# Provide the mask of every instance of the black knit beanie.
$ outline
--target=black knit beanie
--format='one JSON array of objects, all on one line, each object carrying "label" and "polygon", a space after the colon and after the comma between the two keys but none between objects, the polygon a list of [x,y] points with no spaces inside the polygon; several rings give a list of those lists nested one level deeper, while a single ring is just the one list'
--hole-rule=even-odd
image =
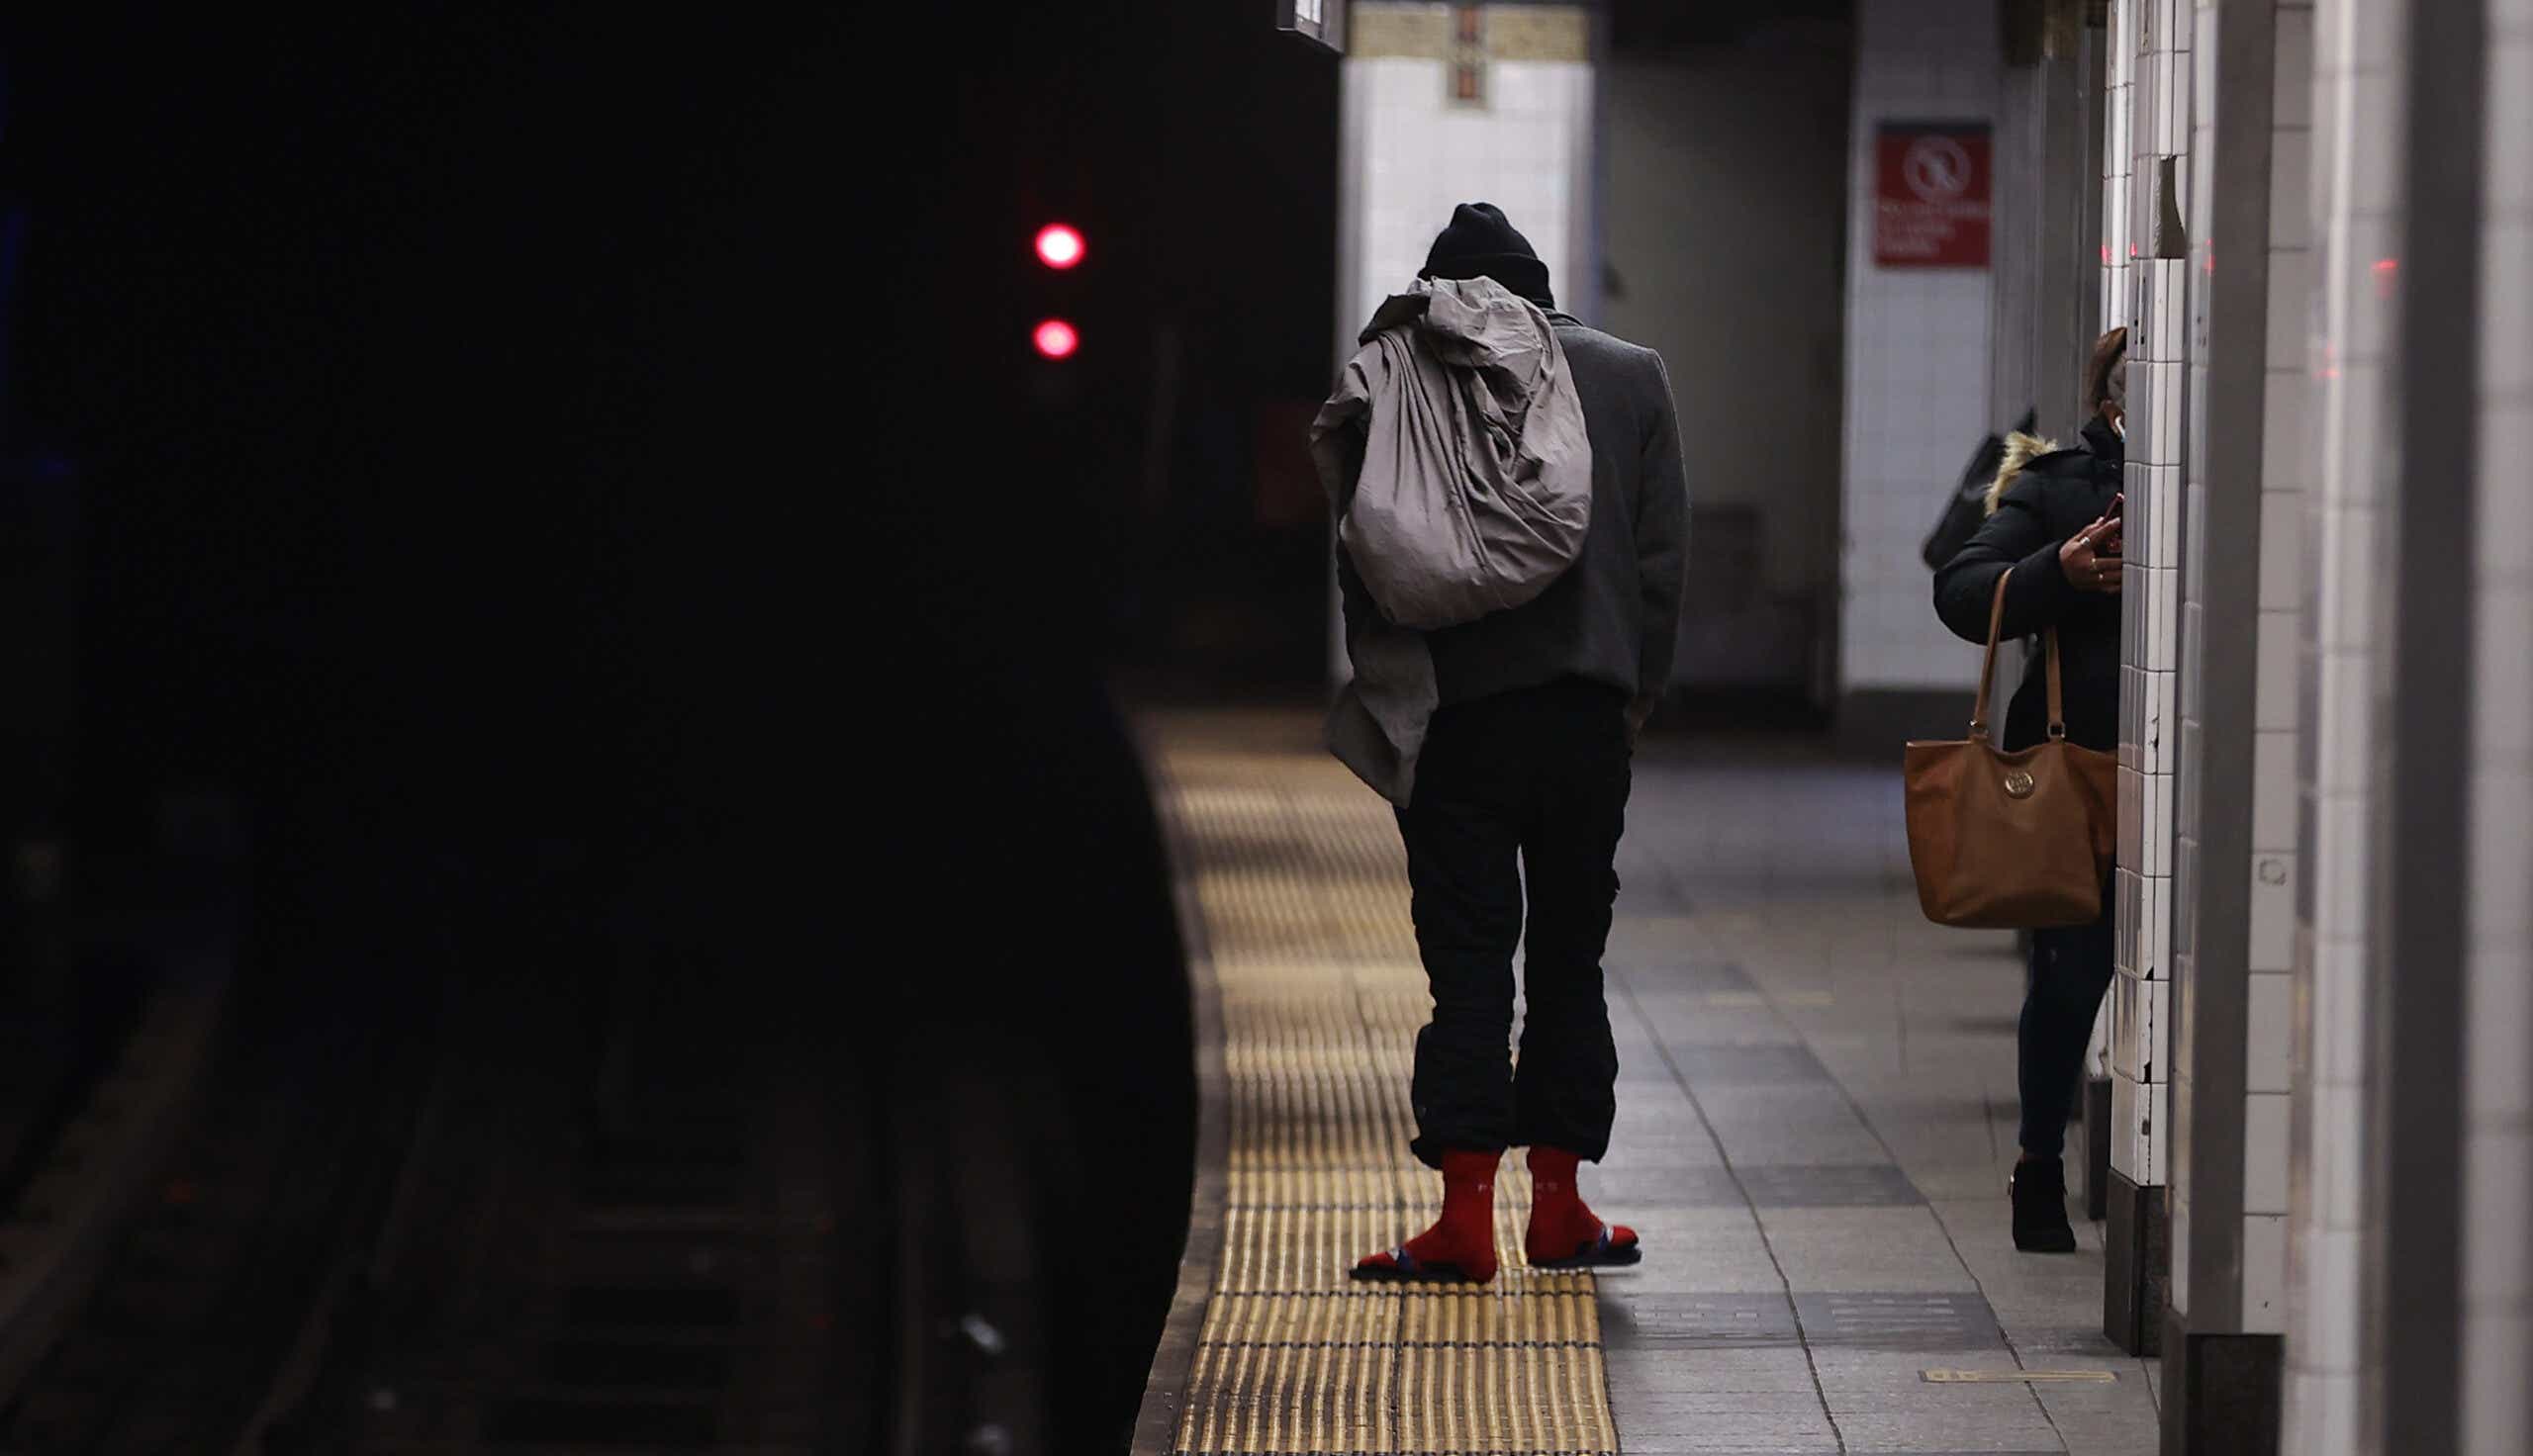
[{"label": "black knit beanie", "polygon": [[1546,309],[1554,307],[1548,270],[1525,237],[1511,226],[1500,209],[1487,202],[1457,205],[1449,226],[1435,238],[1420,277],[1458,280],[1485,276]]}]

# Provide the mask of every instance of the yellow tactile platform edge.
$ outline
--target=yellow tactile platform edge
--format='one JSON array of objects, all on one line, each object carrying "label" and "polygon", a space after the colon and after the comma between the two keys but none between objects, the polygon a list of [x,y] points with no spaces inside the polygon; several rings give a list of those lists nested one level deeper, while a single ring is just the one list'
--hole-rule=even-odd
[{"label": "yellow tactile platform edge", "polygon": [[1502,1270],[1491,1286],[1364,1286],[1346,1277],[1354,1258],[1416,1233],[1437,1212],[1440,1186],[1409,1154],[1412,1040],[1430,1005],[1409,923],[1404,860],[1388,807],[1326,758],[1173,743],[1165,736],[1158,757],[1163,799],[1203,923],[1222,1012],[1230,1138],[1225,1237],[1173,1446],[1184,1453],[1615,1453],[1592,1276],[1528,1270],[1519,1243],[1529,1204],[1528,1175],[1510,1160],[1497,1186],[1497,1236]]}]

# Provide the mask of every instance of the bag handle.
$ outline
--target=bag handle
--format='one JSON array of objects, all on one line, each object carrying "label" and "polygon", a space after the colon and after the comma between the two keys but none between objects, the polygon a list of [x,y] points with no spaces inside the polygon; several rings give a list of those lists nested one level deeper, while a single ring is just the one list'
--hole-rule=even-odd
[{"label": "bag handle", "polygon": [[2048,736],[2053,741],[2063,741],[2066,737],[2061,675],[2061,657],[2057,630],[2054,624],[2045,631],[2045,650],[2048,721]]},{"label": "bag handle", "polygon": [[1988,739],[1988,721],[1995,660],[2000,640],[2007,586],[2012,573],[2011,568],[1998,578],[1993,597],[1991,616],[1969,731],[1969,738],[1980,740]]},{"label": "bag handle", "polygon": [[[1993,598],[1990,622],[1969,734],[1972,739],[1989,738],[1989,713],[1995,657],[2000,643],[2007,589],[2012,573],[2012,568],[1999,576]],[[2066,737],[2059,642],[2055,624],[2046,629],[2044,648],[2049,738],[2055,742]]]}]

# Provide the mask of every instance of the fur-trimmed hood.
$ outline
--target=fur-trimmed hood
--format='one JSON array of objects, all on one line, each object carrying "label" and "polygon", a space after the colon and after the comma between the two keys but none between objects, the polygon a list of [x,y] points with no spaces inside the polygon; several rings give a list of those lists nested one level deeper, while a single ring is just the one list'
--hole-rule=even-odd
[{"label": "fur-trimmed hood", "polygon": [[1986,499],[1986,509],[1989,514],[1994,514],[2003,496],[2026,465],[2038,457],[2056,452],[2060,447],[2054,442],[2026,432],[2015,431],[2006,436],[2004,452],[1996,475],[1989,487]]},{"label": "fur-trimmed hood", "polygon": [[2081,445],[2064,446],[2024,431],[2009,433],[1996,477],[1987,492],[1986,511],[1993,516],[2006,493],[2026,470],[2052,474],[2071,467],[2071,462],[2059,460],[2060,456],[2089,458],[2084,471],[2107,465],[2115,477],[2124,455],[2124,439],[2099,414],[2084,423]]}]

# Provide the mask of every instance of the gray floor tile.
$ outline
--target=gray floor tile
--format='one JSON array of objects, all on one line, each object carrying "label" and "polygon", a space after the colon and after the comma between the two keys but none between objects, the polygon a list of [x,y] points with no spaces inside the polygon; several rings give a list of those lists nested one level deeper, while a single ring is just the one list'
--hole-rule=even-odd
[{"label": "gray floor tile", "polygon": [[1698,1088],[1698,1107],[1733,1160],[1756,1164],[1857,1165],[1891,1160],[1887,1150],[1836,1085],[1793,1083],[1773,1086],[1707,1086]]},{"label": "gray floor tile", "polygon": [[1613,1393],[1639,1394],[1735,1392],[1802,1395],[1812,1398],[1818,1410],[1818,1390],[1810,1361],[1802,1349],[1790,1346],[1684,1350],[1666,1349],[1627,1349],[1607,1351],[1604,1358]]},{"label": "gray floor tile", "polygon": [[1836,1431],[1816,1405],[1808,1416],[1792,1412],[1712,1412],[1683,1417],[1670,1430],[1622,1430],[1622,1448],[1631,1456],[1670,1456],[1674,1453],[1835,1452],[1839,1449]]},{"label": "gray floor tile", "polygon": [[1912,1206],[1925,1202],[1900,1168],[1887,1164],[1856,1166],[1756,1165],[1740,1164],[1732,1169],[1753,1204],[1763,1208]]},{"label": "gray floor tile", "polygon": [[1796,1292],[1976,1292],[1978,1286],[1927,1208],[1920,1206],[1908,1208],[1767,1208],[1760,1211],[1761,1224],[1778,1263]]},{"label": "gray floor tile", "polygon": [[1984,1299],[1974,1292],[1919,1291],[1797,1293],[1793,1298],[1807,1346],[1884,1347],[1910,1350],[2001,1349],[2005,1338]]},{"label": "gray floor tile", "polygon": [[1818,1383],[1832,1401],[1857,1392],[1885,1393],[1905,1397],[1927,1389],[1923,1373],[1929,1369],[2012,1372],[2021,1369],[2011,1351],[2001,1344],[1980,1348],[1900,1348],[1877,1343],[1859,1344],[1816,1343],[1808,1351]]},{"label": "gray floor tile", "polygon": [[1634,1224],[1638,1221],[1630,1215],[1684,1209],[1742,1208],[1746,1202],[1734,1172],[1718,1161],[1708,1165],[1681,1168],[1602,1167],[1583,1173],[1581,1183],[1583,1195],[1606,1221]]},{"label": "gray floor tile", "polygon": [[[2014,1024],[2022,980],[2011,936],[1947,931],[1923,923],[1909,885],[1897,775],[1888,769],[1676,750],[1656,741],[1640,757],[1620,914],[1607,956],[1625,1080],[1619,1139],[1586,1194],[1646,1234],[1647,1263],[1601,1279],[1613,1400],[1624,1449],[1632,1453],[1832,1450],[1933,1456],[1951,1452],[2079,1452],[2138,1456],[2156,1450],[2153,1370],[2100,1339],[2103,1265],[2099,1227],[2079,1223],[2083,1253],[2023,1256],[2012,1249],[2003,1182],[2015,1137]],[[2108,1369],[2111,1384],[1929,1384],[1925,1369],[2013,1372],[2024,1369]],[[1789,1281],[1807,1349],[1783,1334]],[[1675,1062],[1694,1103],[1660,1092]]]},{"label": "gray floor tile", "polygon": [[1700,1348],[1789,1346],[1799,1343],[1794,1309],[1785,1295],[1765,1293],[1716,1294],[1645,1291],[1604,1298],[1600,1307],[1604,1345],[1610,1348]]},{"label": "gray floor tile", "polygon": [[1707,1087],[1774,1086],[1786,1083],[1828,1083],[1829,1072],[1807,1046],[1799,1046],[1669,1045],[1671,1058],[1700,1097]]},{"label": "gray floor tile", "polygon": [[1799,1391],[1742,1391],[1738,1390],[1631,1392],[1613,1401],[1631,1440],[1640,1428],[1673,1427],[1693,1431],[1692,1420],[1708,1414],[1775,1414],[1799,1421],[1822,1414],[1824,1407],[1820,1396],[1808,1383]]},{"label": "gray floor tile", "polygon": [[1614,926],[1611,951],[1605,956],[1605,962],[1621,976],[1636,996],[1649,1004],[1663,999],[1689,997],[1716,992],[1748,992],[1756,987],[1742,966],[1726,962],[1693,959],[1681,955],[1679,948],[1655,949],[1654,954],[1623,957],[1617,953],[1620,931]]}]

